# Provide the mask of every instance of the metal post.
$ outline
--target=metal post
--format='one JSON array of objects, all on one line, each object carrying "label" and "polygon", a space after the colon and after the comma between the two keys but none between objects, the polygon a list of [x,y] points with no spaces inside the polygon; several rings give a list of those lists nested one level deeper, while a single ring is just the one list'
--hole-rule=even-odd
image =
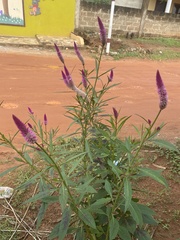
[{"label": "metal post", "polygon": [[165,13],[170,13],[171,6],[172,2],[172,0],[168,0],[166,6]]},{"label": "metal post", "polygon": [[80,0],[76,0],[76,4],[75,15],[75,28],[79,28],[79,24],[80,10]]},{"label": "metal post", "polygon": [[115,4],[115,0],[112,0],[111,2],[111,6],[110,19],[109,23],[108,36],[107,40],[106,53],[109,54],[110,50],[110,43],[112,32],[113,19],[114,13]]}]

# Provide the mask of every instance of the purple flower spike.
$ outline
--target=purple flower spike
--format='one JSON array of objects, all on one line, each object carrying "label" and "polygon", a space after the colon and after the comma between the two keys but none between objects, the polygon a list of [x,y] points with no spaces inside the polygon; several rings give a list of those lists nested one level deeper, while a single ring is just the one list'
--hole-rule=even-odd
[{"label": "purple flower spike", "polygon": [[114,74],[112,69],[110,72],[110,75],[108,77],[108,82],[112,82]]},{"label": "purple flower spike", "polygon": [[29,128],[33,129],[32,125],[29,123],[28,124]]},{"label": "purple flower spike", "polygon": [[156,82],[159,96],[160,100],[159,106],[160,108],[160,110],[162,110],[166,108],[168,100],[168,97],[167,92],[161,77],[159,72],[157,69],[156,78]]},{"label": "purple flower spike", "polygon": [[162,129],[159,127],[157,127],[156,130],[159,131]]},{"label": "purple flower spike", "polygon": [[67,66],[64,66],[64,70],[65,72],[62,71],[62,76],[64,81],[67,86],[68,87],[73,90],[74,90],[75,87],[73,81],[69,72],[67,68],[65,67]]},{"label": "purple flower spike", "polygon": [[87,89],[87,82],[86,75],[84,71],[85,70],[80,71],[82,72],[82,83],[85,89],[86,87]]},{"label": "purple flower spike", "polygon": [[61,53],[59,48],[56,44],[55,42],[54,44],[55,48],[58,56],[61,62],[64,64],[64,59]]},{"label": "purple flower spike", "polygon": [[47,115],[45,113],[44,116],[44,125],[46,126],[48,123],[47,119]]},{"label": "purple flower spike", "polygon": [[100,18],[98,16],[98,21],[100,32],[101,41],[103,46],[106,44],[106,30]]},{"label": "purple flower spike", "polygon": [[115,108],[113,106],[113,113],[116,120],[118,119],[119,114]]},{"label": "purple flower spike", "polygon": [[148,124],[151,125],[151,121],[152,120],[148,119]]},{"label": "purple flower spike", "polygon": [[28,109],[29,113],[33,115],[34,113],[30,107],[28,107]]},{"label": "purple flower spike", "polygon": [[81,55],[76,43],[74,41],[74,47],[76,54],[81,62],[83,66],[85,65],[84,60],[82,56],[83,55]]},{"label": "purple flower spike", "polygon": [[14,121],[17,127],[21,133],[22,135],[28,143],[33,144],[37,141],[37,138],[35,134],[30,128],[26,127],[26,125],[22,122],[14,115],[12,115]]}]

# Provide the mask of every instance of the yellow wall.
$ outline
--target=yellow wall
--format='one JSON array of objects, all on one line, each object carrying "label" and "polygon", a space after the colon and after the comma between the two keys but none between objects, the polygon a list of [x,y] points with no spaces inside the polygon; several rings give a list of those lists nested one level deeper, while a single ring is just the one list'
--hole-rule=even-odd
[{"label": "yellow wall", "polygon": [[75,8],[75,0],[40,0],[39,5],[42,14],[35,16],[31,16],[30,13],[31,9],[29,8],[32,4],[32,0],[24,0],[25,26],[16,26],[4,25],[0,25],[0,35],[5,36],[33,36],[36,34],[42,35],[57,36],[69,36],[70,32],[74,31]]}]

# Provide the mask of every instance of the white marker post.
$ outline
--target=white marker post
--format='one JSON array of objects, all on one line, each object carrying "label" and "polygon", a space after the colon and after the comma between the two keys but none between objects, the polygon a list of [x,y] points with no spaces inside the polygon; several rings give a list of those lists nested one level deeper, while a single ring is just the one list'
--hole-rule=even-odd
[{"label": "white marker post", "polygon": [[109,54],[110,50],[110,43],[112,31],[113,20],[114,12],[115,4],[115,0],[112,0],[111,2],[111,6],[110,19],[109,23],[108,36],[107,40],[106,53]]}]

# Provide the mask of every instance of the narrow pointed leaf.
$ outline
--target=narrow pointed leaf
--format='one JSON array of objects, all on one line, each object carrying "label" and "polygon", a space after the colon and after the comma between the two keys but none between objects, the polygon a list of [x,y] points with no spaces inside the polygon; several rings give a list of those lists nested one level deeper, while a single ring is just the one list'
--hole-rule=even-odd
[{"label": "narrow pointed leaf", "polygon": [[40,209],[39,210],[37,218],[36,228],[37,230],[40,226],[43,219],[48,206],[48,204],[43,202],[41,205]]},{"label": "narrow pointed leaf", "polygon": [[0,172],[0,177],[2,177],[7,174],[13,171],[22,166],[24,165],[22,164],[8,169],[5,171],[1,173]]},{"label": "narrow pointed leaf", "polygon": [[105,189],[112,199],[112,189],[111,185],[107,179],[105,182]]},{"label": "narrow pointed leaf", "polygon": [[166,187],[168,187],[167,181],[166,180],[161,174],[162,171],[160,170],[154,170],[147,168],[139,168],[139,169],[141,176],[151,177],[153,179]]},{"label": "narrow pointed leaf", "polygon": [[62,215],[62,219],[60,223],[59,228],[58,240],[63,240],[65,237],[66,236],[70,221],[71,217],[70,208],[67,207],[64,211]]},{"label": "narrow pointed leaf", "polygon": [[178,148],[173,144],[165,140],[159,139],[154,139],[150,141],[158,145],[159,146],[170,150],[173,151],[179,152]]},{"label": "narrow pointed leaf", "polygon": [[94,229],[96,229],[96,225],[93,217],[86,209],[79,209],[79,210],[78,214],[80,219],[87,225]]},{"label": "narrow pointed leaf", "polygon": [[119,226],[119,230],[118,233],[119,237],[123,240],[132,240],[131,236],[129,232],[125,227],[121,226]]},{"label": "narrow pointed leaf", "polygon": [[128,178],[125,178],[124,183],[124,190],[125,204],[125,213],[129,207],[130,203],[131,203],[132,195],[132,189],[131,184]]},{"label": "narrow pointed leaf", "polygon": [[137,203],[136,203],[132,201],[131,200],[131,204],[129,206],[129,210],[131,214],[131,215],[135,221],[137,225],[138,225],[142,226],[143,222],[142,215],[137,205]]},{"label": "narrow pointed leaf", "polygon": [[118,234],[119,230],[119,224],[117,220],[113,217],[112,218],[110,221],[109,226],[109,240],[111,240],[115,239]]}]

